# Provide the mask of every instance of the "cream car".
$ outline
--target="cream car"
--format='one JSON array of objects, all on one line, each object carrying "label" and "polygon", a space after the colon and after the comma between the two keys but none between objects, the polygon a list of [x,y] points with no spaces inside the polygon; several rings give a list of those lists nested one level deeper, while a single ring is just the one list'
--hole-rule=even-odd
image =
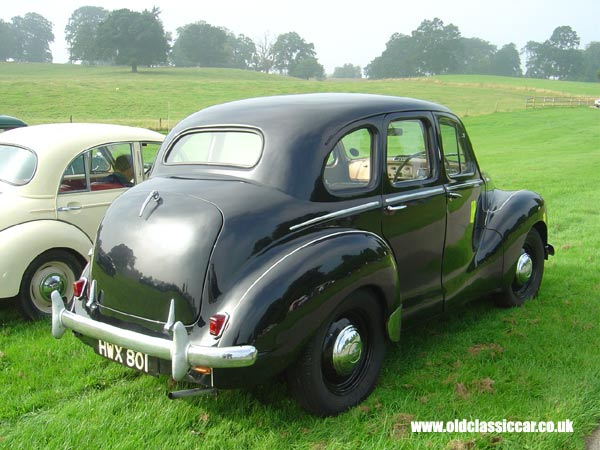
[{"label": "cream car", "polygon": [[85,264],[99,224],[108,205],[119,195],[146,178],[164,135],[147,129],[105,124],[47,124],[16,129],[0,134],[0,203],[2,210],[0,217],[0,299],[17,297],[20,308],[27,317],[34,319],[51,314],[51,292],[57,289],[65,300],[73,297],[73,283],[79,276]]}]

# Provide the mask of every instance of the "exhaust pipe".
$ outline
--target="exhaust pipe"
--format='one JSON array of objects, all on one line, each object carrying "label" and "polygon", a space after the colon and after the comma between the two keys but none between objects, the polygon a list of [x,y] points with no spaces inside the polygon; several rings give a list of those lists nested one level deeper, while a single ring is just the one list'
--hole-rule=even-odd
[{"label": "exhaust pipe", "polygon": [[168,392],[167,395],[169,399],[173,400],[187,397],[205,395],[216,395],[218,391],[214,388],[197,388],[193,389],[183,390],[178,391]]}]

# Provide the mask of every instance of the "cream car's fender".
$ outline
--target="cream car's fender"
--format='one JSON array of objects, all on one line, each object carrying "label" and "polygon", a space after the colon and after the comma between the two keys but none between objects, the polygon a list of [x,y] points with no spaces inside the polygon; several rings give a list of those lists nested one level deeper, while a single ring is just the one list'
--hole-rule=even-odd
[{"label": "cream car's fender", "polygon": [[70,249],[86,259],[93,242],[78,228],[65,222],[53,220],[39,220],[19,224],[0,231],[0,298],[14,297],[18,294],[22,278],[26,269],[36,257],[50,249],[63,248]]}]

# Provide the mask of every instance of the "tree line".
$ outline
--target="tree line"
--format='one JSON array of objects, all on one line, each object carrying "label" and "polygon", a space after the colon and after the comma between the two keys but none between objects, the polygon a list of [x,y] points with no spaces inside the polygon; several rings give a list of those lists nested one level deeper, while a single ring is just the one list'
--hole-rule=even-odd
[{"label": "tree line", "polygon": [[[73,12],[65,29],[65,39],[68,45],[70,61],[88,64],[108,64],[129,65],[135,73],[139,66],[173,65],[180,67],[218,67],[273,72],[300,78],[321,78],[325,76],[323,66],[319,63],[314,46],[295,32],[280,34],[273,39],[266,35],[256,42],[244,35],[200,21],[177,28],[175,40],[164,28],[157,8],[140,12],[123,9],[111,11],[97,6],[83,6]],[[458,27],[436,18],[424,21],[410,35],[394,33],[386,44],[386,49],[363,69],[350,63],[335,68],[333,77],[344,78],[381,78],[413,77],[446,74],[483,74],[588,81],[600,81],[600,42],[592,42],[581,50],[579,36],[570,26],[557,27],[548,40],[541,42],[530,41],[520,52],[512,42],[500,48],[482,39],[462,37]],[[10,23],[0,19],[0,61],[51,62],[52,56],[49,46],[54,40],[52,23],[37,13],[28,13],[22,17],[13,17]],[[525,74],[522,70],[520,53],[526,55]]]}]

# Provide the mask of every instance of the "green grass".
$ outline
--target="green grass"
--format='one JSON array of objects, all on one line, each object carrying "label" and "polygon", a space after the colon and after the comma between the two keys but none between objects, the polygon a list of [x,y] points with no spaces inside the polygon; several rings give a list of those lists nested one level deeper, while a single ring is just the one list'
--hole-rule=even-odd
[{"label": "green grass", "polygon": [[[443,77],[439,79],[344,82],[306,82],[237,71],[157,69],[135,76],[125,69],[15,65],[0,65],[0,87],[6,112],[34,123],[69,116],[73,104],[86,119],[110,121],[115,114],[111,104],[139,104],[120,119],[123,123],[142,124],[159,114],[165,102],[170,102],[174,119],[213,102],[272,93],[351,90],[423,97],[446,103],[460,114],[469,109],[465,122],[481,165],[499,187],[510,189],[526,188],[541,192],[548,203],[550,240],[558,254],[547,263],[543,284],[538,298],[517,309],[497,309],[486,298],[441,318],[403,332],[401,344],[389,346],[381,377],[373,394],[361,405],[335,418],[319,419],[304,414],[290,398],[280,380],[251,391],[225,391],[214,397],[169,401],[163,394],[174,387],[167,379],[143,376],[103,359],[68,333],[59,342],[51,337],[49,322],[27,323],[20,318],[11,303],[0,303],[0,448],[106,448],[299,449],[398,448],[583,449],[584,439],[600,422],[600,241],[597,200],[600,196],[600,111],[587,108],[524,111],[524,98],[536,89],[597,96],[600,85],[476,77]],[[411,434],[409,420],[574,420],[574,434]],[[44,85],[58,98],[68,97],[70,102],[52,103],[42,99]],[[112,103],[102,94],[115,84],[121,86]],[[16,90],[5,103],[6,85]]]}]

